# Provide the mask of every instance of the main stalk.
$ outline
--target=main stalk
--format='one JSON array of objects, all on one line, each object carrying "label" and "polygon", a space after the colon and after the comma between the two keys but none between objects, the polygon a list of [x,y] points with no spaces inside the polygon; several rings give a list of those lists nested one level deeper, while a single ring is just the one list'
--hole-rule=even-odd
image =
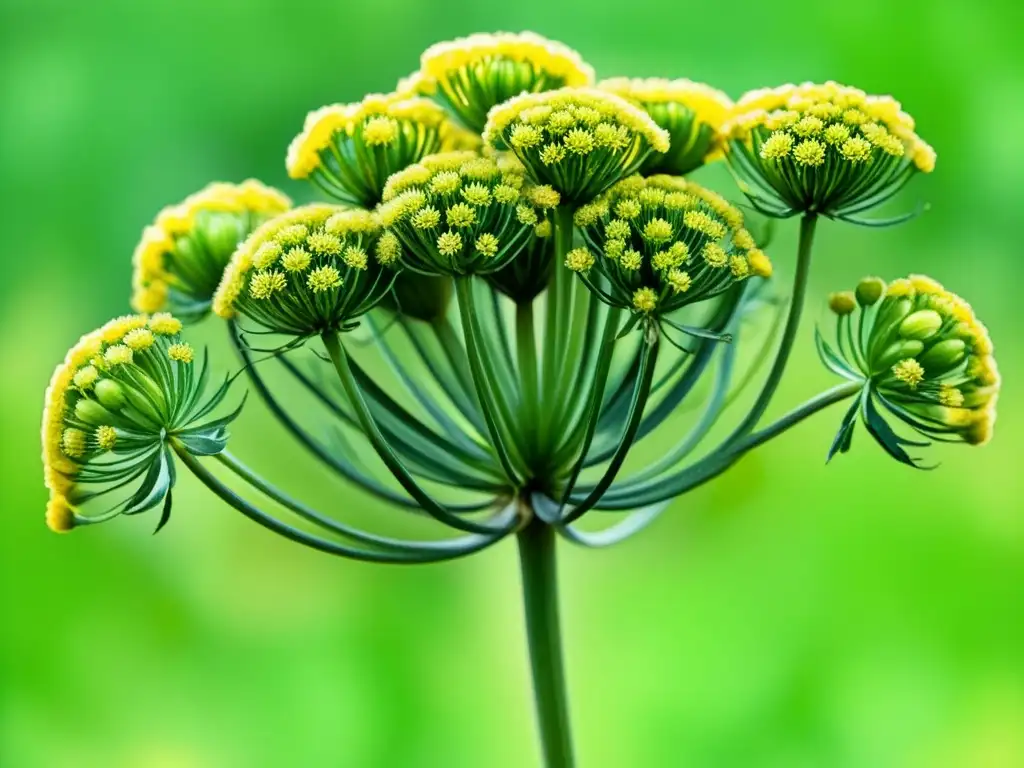
[{"label": "main stalk", "polygon": [[517,534],[520,560],[525,617],[537,717],[546,768],[571,768],[575,765],[572,746],[558,604],[555,530],[535,516],[529,524]]}]

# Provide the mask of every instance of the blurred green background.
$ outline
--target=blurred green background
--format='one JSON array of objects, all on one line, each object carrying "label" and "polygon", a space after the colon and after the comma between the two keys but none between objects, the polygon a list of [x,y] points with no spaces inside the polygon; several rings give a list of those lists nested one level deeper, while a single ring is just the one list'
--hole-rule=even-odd
[{"label": "blurred green background", "polygon": [[[1024,373],[1020,312],[1020,180],[1024,172],[1024,66],[1017,3],[919,0],[912,2],[678,4],[666,0],[519,2],[169,0],[73,2],[1,0],[0,5],[0,218],[2,225],[0,444],[0,765],[16,768],[175,768],[273,766],[525,767],[537,764],[513,543],[459,563],[413,569],[356,564],[310,553],[249,524],[184,477],[172,524],[153,539],[153,515],[58,537],[46,531],[37,434],[43,391],[53,366],[80,334],[127,308],[130,251],[154,212],[214,179],[262,178],[301,198],[310,192],[284,179],[283,151],[309,108],[390,88],[429,43],[474,31],[532,29],[577,47],[601,74],[688,76],[730,92],[787,81],[835,79],[900,98],[939,153],[937,173],[912,185],[902,204],[929,199],[932,212],[896,230],[822,227],[803,338],[774,410],[786,409],[833,383],[814,357],[810,334],[825,292],[852,286],[861,275],[926,271],[966,297],[991,329],[1005,383],[995,441],[985,449],[943,448],[939,471],[918,473],[890,461],[861,431],[850,454],[825,467],[822,458],[842,412],[833,410],[786,434],[717,481],[680,501],[647,533],[612,551],[563,550],[563,602],[578,751],[582,768],[642,766],[1005,768],[1024,766],[1024,535],[1020,381]],[[362,505],[362,498],[327,480],[252,406],[237,429],[236,451],[279,480],[311,480],[321,502]],[[786,222],[771,251],[783,282],[791,276],[795,222]],[[721,192],[736,193],[720,168],[704,174]]]}]

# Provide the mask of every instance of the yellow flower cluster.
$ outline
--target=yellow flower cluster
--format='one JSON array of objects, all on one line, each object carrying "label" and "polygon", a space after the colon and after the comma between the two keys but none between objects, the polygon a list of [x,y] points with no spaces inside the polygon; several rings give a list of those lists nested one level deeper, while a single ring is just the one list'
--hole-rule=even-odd
[{"label": "yellow flower cluster", "polygon": [[530,176],[539,183],[551,186],[568,201],[579,203],[591,200],[617,181],[636,171],[652,152],[666,152],[670,146],[670,134],[656,124],[647,113],[634,104],[611,93],[592,88],[565,88],[554,91],[519,95],[491,109],[483,135],[485,143],[495,148],[509,147],[527,168]]},{"label": "yellow flower cluster", "polygon": [[[632,145],[635,136],[641,138],[656,151],[665,152],[669,150],[670,141],[668,133],[659,127],[642,109],[611,93],[592,88],[562,88],[555,91],[520,95],[497,106],[490,113],[483,137],[486,144],[499,148],[506,142],[515,148],[529,148],[543,145],[547,142],[557,143],[574,130],[592,132],[595,146],[602,146],[599,134],[610,148],[625,149],[618,137],[625,136],[627,145]],[[511,136],[518,129],[520,137],[513,141]]]},{"label": "yellow flower cluster", "polygon": [[379,221],[376,215],[366,210],[325,204],[313,204],[295,209],[263,224],[235,252],[213,299],[214,313],[229,320],[241,312],[277,332],[303,335],[336,327],[366,311],[389,287],[393,278],[380,276],[381,268],[393,266],[401,254],[391,239],[381,242]]},{"label": "yellow flower cluster", "polygon": [[424,84],[458,78],[470,72],[476,73],[489,67],[500,71],[503,62],[526,63],[534,72],[543,74],[542,85],[547,89],[563,86],[581,86],[593,83],[594,75],[593,69],[585,63],[577,52],[560,43],[530,32],[514,33],[498,33],[492,34],[476,34],[432,45],[422,54],[420,76]]},{"label": "yellow flower cluster", "polygon": [[649,177],[633,176],[616,184],[604,195],[577,210],[573,218],[591,249],[603,256],[585,259],[588,249],[571,252],[565,266],[586,276],[592,268],[600,271],[610,287],[605,293],[616,301],[616,305],[647,314],[658,309],[667,313],[689,303],[711,297],[750,275],[769,277],[772,265],[744,227],[741,211],[714,192],[675,176],[656,175]]},{"label": "yellow flower cluster", "polygon": [[[133,287],[132,306],[138,312],[155,312],[166,308],[171,288],[194,294],[191,298],[199,299],[204,286],[194,285],[197,268],[201,271],[205,260],[187,249],[198,247],[190,243],[180,244],[180,238],[189,238],[197,228],[204,225],[204,217],[210,214],[233,214],[241,217],[270,218],[291,208],[291,199],[251,178],[241,184],[213,183],[176,205],[167,207],[158,214],[154,224],[146,227],[133,255]],[[239,224],[230,233],[230,241],[225,246],[226,253],[206,254],[222,268],[236,243]],[[175,257],[200,263],[186,265],[186,269],[176,270]],[[206,243],[208,249],[217,243]]]},{"label": "yellow flower cluster", "polygon": [[404,244],[408,266],[421,273],[442,274],[488,273],[516,254],[528,241],[538,223],[537,208],[544,209],[558,204],[559,198],[554,190],[526,185],[524,168],[515,157],[508,154],[486,155],[464,151],[431,155],[391,176],[385,186],[382,203],[377,210],[379,221],[388,228],[381,242]]},{"label": "yellow flower cluster", "polygon": [[[181,330],[181,323],[170,315],[164,313],[151,316],[129,315],[116,318],[81,338],[68,352],[63,362],[55,368],[45,395],[41,437],[45,485],[50,494],[45,520],[51,529],[60,532],[70,530],[75,525],[75,509],[71,500],[77,476],[85,463],[95,456],[114,449],[119,433],[109,422],[114,418],[108,409],[113,409],[122,395],[119,386],[108,378],[116,366],[133,364],[133,350],[166,356],[170,361],[191,362],[191,347],[182,342],[171,342]],[[176,347],[189,350],[187,361],[171,352]]]},{"label": "yellow flower cluster", "polygon": [[[445,111],[432,101],[421,98],[403,98],[396,94],[371,94],[358,103],[327,105],[308,114],[302,131],[294,138],[289,147],[286,160],[287,171],[292,179],[309,178],[322,164],[321,154],[330,148],[339,136],[360,139],[367,147],[388,146],[401,139],[404,126],[419,134],[425,131],[437,137],[446,121]],[[430,150],[440,146],[440,140],[436,139]]]},{"label": "yellow flower cluster", "polygon": [[[709,125],[715,132],[724,124],[733,107],[733,102],[725,93],[707,85],[686,79],[644,78],[615,77],[599,82],[597,87],[639,104],[650,113],[652,105],[677,105],[693,113],[695,123]],[[667,127],[652,115],[662,128]]]},{"label": "yellow flower cluster", "polygon": [[821,84],[786,85],[749,92],[738,101],[722,130],[727,139],[749,143],[756,133],[760,140],[761,159],[777,161],[791,156],[798,165],[817,168],[829,155],[853,163],[865,163],[878,156],[908,157],[918,170],[929,173],[935,168],[935,151],[915,133],[913,120],[891,96],[868,96],[864,91],[832,82]]}]

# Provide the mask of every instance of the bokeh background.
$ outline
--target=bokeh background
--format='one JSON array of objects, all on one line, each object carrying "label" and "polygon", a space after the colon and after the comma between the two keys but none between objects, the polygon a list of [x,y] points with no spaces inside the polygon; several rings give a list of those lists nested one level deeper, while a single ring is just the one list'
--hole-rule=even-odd
[{"label": "bokeh background", "polygon": [[[455,564],[408,569],[351,563],[304,551],[253,526],[183,477],[174,520],[154,539],[152,515],[58,537],[46,531],[37,433],[44,387],[54,365],[77,336],[127,307],[130,251],[154,212],[214,179],[262,178],[301,198],[310,192],[284,178],[283,151],[309,108],[389,88],[433,41],[476,31],[530,28],[578,47],[601,74],[688,76],[732,93],[778,82],[833,78],[899,97],[940,154],[937,173],[913,184],[901,203],[930,200],[931,213],[898,229],[872,230],[826,224],[821,229],[806,324],[775,409],[788,408],[832,383],[812,353],[811,330],[826,292],[852,286],[861,275],[926,271],[969,298],[991,330],[1005,382],[995,442],[985,449],[944,448],[937,472],[916,472],[895,464],[860,433],[851,454],[826,467],[822,458],[842,413],[832,410],[786,434],[718,480],[681,500],[648,533],[612,551],[565,550],[562,563],[566,639],[580,764],[585,768],[639,766],[1018,768],[1024,765],[1024,516],[1022,475],[1020,181],[1024,173],[1024,63],[1016,3],[949,0],[681,4],[659,0],[489,3],[406,0],[145,0],[1,0],[0,5],[0,210],[4,280],[0,281],[0,507],[0,765],[16,768],[173,768],[307,766],[519,768],[537,765],[513,544]],[[326,479],[252,406],[238,427],[236,451],[280,481],[302,483],[318,501],[366,508],[363,498]],[[795,222],[782,225],[771,253],[783,282],[792,275]],[[704,179],[735,196],[727,175],[712,168]]]}]

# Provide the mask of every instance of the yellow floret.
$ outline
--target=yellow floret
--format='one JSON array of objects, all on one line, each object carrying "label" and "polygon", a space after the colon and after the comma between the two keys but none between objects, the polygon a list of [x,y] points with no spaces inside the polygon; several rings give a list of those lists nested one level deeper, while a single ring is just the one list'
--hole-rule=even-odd
[{"label": "yellow floret", "polygon": [[655,310],[657,306],[657,295],[654,290],[648,287],[644,287],[636,290],[633,295],[633,305],[636,310],[643,313],[649,313]]},{"label": "yellow floret", "polygon": [[330,265],[325,265],[313,270],[309,273],[307,280],[307,285],[309,289],[315,293],[321,293],[342,286],[342,280],[340,274],[336,268]]},{"label": "yellow floret", "polygon": [[171,315],[167,313],[157,313],[150,318],[148,323],[150,330],[159,335],[175,335],[181,332],[182,328],[182,323]]},{"label": "yellow floret", "polygon": [[475,247],[477,252],[486,257],[492,257],[497,254],[499,247],[499,242],[497,237],[490,233],[483,233],[476,238]]},{"label": "yellow floret", "polygon": [[810,139],[802,141],[796,145],[793,151],[793,158],[796,163],[811,167],[817,167],[824,163],[825,157],[825,145],[821,142],[815,139]]},{"label": "yellow floret", "polygon": [[439,236],[436,243],[438,251],[441,255],[450,257],[458,255],[461,252],[463,245],[461,236],[455,232],[445,232]]},{"label": "yellow floret", "polygon": [[565,259],[565,266],[575,272],[586,272],[594,265],[594,258],[590,251],[584,247],[579,247],[569,251]]},{"label": "yellow floret", "polygon": [[894,377],[898,380],[904,383],[911,389],[915,389],[923,380],[925,375],[925,371],[919,362],[913,358],[906,358],[893,365],[891,370]]},{"label": "yellow floret", "polygon": [[171,360],[185,364],[192,363],[194,358],[194,351],[190,344],[184,342],[180,342],[171,345],[168,349],[168,356]]}]

